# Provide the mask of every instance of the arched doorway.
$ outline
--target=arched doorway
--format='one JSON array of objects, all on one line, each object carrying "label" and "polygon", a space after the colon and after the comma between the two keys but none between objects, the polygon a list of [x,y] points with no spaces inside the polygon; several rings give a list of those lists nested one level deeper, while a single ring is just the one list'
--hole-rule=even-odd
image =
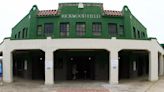
[{"label": "arched doorway", "polygon": [[146,80],[148,80],[149,66],[149,52],[145,50],[121,50],[119,53],[119,79],[133,79],[141,77],[145,78],[146,76]]},{"label": "arched doorway", "polygon": [[12,52],[13,56],[13,74],[15,78],[27,79],[34,80],[44,80],[45,74],[45,68],[44,70],[45,64],[45,53],[41,50],[16,50]]},{"label": "arched doorway", "polygon": [[107,80],[108,82],[109,78],[109,52],[105,50],[101,49],[60,49],[54,52],[54,71],[55,81],[62,80]]}]

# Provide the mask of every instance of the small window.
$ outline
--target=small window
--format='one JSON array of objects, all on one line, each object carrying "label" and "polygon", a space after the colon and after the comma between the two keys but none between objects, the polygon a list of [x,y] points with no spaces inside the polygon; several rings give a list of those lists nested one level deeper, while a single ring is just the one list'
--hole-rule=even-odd
[{"label": "small window", "polygon": [[62,37],[66,37],[69,36],[69,23],[60,23],[60,34]]},{"label": "small window", "polygon": [[124,27],[125,26],[121,25],[119,27],[118,35],[123,35],[124,33]]},{"label": "small window", "polygon": [[44,26],[44,31],[45,35],[49,36],[52,35],[53,31],[53,23],[46,23]]},{"label": "small window", "polygon": [[146,33],[142,32],[142,37],[145,38],[145,34]]},{"label": "small window", "polygon": [[138,32],[137,30],[138,38],[140,38],[140,31],[138,29]]},{"label": "small window", "polygon": [[109,28],[109,34],[112,36],[116,36],[117,34],[117,24],[111,23],[110,22],[108,26]]},{"label": "small window", "polygon": [[85,34],[85,23],[81,22],[80,23],[76,23],[76,34],[79,36],[84,36]]},{"label": "small window", "polygon": [[37,35],[42,35],[42,25],[38,25],[37,28]]},{"label": "small window", "polygon": [[133,28],[133,35],[135,39],[136,37],[136,30],[134,26]]},{"label": "small window", "polygon": [[20,38],[20,34],[22,33],[18,32],[18,40]]},{"label": "small window", "polygon": [[92,29],[93,35],[98,36],[102,35],[101,34],[102,26],[102,24],[98,22],[96,22],[92,24]]},{"label": "small window", "polygon": [[22,38],[25,38],[25,28],[23,28],[22,34]]},{"label": "small window", "polygon": [[15,40],[17,38],[17,34],[15,34]]},{"label": "small window", "polygon": [[28,28],[26,28],[25,35],[26,39],[28,35]]}]

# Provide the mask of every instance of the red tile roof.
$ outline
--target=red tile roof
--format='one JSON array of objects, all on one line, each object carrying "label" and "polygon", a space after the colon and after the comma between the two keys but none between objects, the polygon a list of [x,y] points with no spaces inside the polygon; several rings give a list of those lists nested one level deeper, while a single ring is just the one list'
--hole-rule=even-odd
[{"label": "red tile roof", "polygon": [[123,16],[122,12],[120,11],[107,10],[104,10],[104,12],[106,15],[113,16]]},{"label": "red tile roof", "polygon": [[[58,11],[56,10],[42,10],[38,12],[37,16],[54,16],[58,14]],[[112,16],[123,16],[122,12],[120,11],[106,10],[104,10],[105,15]]]},{"label": "red tile roof", "polygon": [[54,16],[58,14],[58,11],[56,10],[42,10],[38,12],[37,16]]}]

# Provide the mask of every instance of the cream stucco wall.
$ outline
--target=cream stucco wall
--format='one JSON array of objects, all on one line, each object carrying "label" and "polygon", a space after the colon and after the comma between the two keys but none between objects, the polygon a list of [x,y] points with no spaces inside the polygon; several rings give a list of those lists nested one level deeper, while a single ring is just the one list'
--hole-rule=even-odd
[{"label": "cream stucco wall", "polygon": [[[50,63],[52,64],[52,66],[48,68],[46,66],[45,69],[45,84],[51,84],[55,83],[53,81],[54,76],[53,74],[53,51],[54,51],[58,49],[105,49],[109,51],[110,52],[109,69],[109,82],[112,84],[117,84],[118,82],[118,64],[116,68],[112,68],[111,63],[115,61],[118,61],[118,52],[121,50],[127,49],[134,50],[146,50],[148,51],[150,55],[149,56],[150,59],[149,64],[149,80],[152,81],[158,80],[158,52],[161,53],[162,57],[164,55],[164,51],[162,47],[159,44],[156,39],[146,40],[140,40],[118,39],[114,38],[110,39],[87,39],[83,38],[77,39],[52,39],[49,37],[47,39],[43,39],[23,40],[15,40],[5,39],[3,43],[0,46],[0,52],[3,52],[3,71],[4,81],[7,82],[11,82],[13,81],[12,68],[12,51],[17,50],[37,49],[43,50],[45,53],[45,66]],[[161,60],[162,63],[163,61],[163,59],[159,59]],[[163,65],[162,68],[159,69],[163,69]]]}]

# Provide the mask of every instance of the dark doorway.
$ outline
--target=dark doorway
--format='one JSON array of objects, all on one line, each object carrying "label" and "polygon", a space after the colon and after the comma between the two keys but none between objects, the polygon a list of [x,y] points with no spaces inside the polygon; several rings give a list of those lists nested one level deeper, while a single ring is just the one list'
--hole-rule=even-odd
[{"label": "dark doorway", "polygon": [[109,79],[109,52],[105,50],[93,49],[61,49],[54,52],[54,77],[55,81],[72,80],[95,80],[108,81]]},{"label": "dark doorway", "polygon": [[39,50],[17,50],[13,52],[13,73],[14,77],[26,79],[37,80],[44,80],[45,73],[44,71],[45,63],[44,65],[45,53],[43,51]]},{"label": "dark doorway", "polygon": [[149,55],[148,51],[142,50],[123,50],[119,52],[119,79],[128,79],[145,77],[145,75],[147,79],[148,78],[149,64],[149,58],[148,54]]},{"label": "dark doorway", "polygon": [[3,56],[2,52],[0,52],[0,56]]},{"label": "dark doorway", "polygon": [[94,71],[95,73],[94,69],[95,70],[94,68],[95,64],[94,66],[95,62],[94,64],[95,61],[93,57],[81,56],[77,56],[79,57],[71,57],[69,61],[67,63],[67,79],[70,80],[93,80],[94,78],[94,74],[95,76]]}]

